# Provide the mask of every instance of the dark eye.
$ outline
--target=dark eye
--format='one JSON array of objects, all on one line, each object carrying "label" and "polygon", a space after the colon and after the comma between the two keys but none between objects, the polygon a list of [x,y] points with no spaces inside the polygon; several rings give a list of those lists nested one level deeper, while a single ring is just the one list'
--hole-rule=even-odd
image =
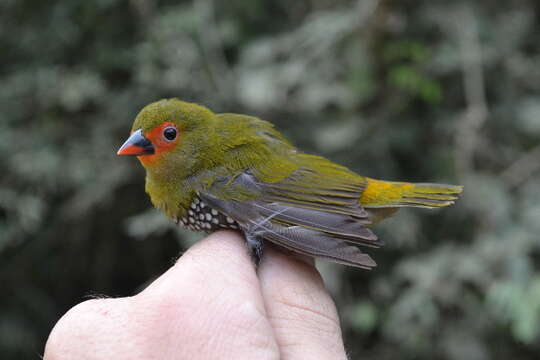
[{"label": "dark eye", "polygon": [[177,130],[173,127],[168,127],[164,130],[163,134],[166,139],[170,141],[171,141],[175,139],[177,135]]}]

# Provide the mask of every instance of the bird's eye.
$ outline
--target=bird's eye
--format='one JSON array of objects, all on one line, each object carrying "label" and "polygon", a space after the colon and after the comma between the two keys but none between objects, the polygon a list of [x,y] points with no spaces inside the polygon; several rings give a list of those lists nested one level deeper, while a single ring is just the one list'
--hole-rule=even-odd
[{"label": "bird's eye", "polygon": [[171,141],[175,139],[177,135],[177,130],[173,127],[168,127],[163,131],[163,135],[167,140]]}]

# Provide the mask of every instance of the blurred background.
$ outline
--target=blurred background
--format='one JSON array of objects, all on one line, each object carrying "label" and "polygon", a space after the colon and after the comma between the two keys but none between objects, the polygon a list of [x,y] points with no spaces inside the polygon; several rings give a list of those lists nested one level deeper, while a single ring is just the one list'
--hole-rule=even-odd
[{"label": "blurred background", "polygon": [[271,121],[304,151],[319,153],[364,175],[392,180],[431,181],[465,185],[465,196],[455,206],[438,211],[404,210],[376,228],[388,246],[370,252],[380,266],[371,272],[320,262],[320,268],[338,305],[351,359],[537,359],[540,348],[540,2],[533,0],[496,1],[388,0],[232,0],[226,1],[118,0],[1,0],[0,11],[0,347],[3,359],[38,359],[52,326],[70,307],[95,295],[126,296],[136,293],[167,268],[198,236],[177,228],[152,208],[144,190],[144,172],[135,159],[117,157],[115,153],[128,134],[133,118],[145,104],[167,96],[201,103],[218,112],[245,112]]}]

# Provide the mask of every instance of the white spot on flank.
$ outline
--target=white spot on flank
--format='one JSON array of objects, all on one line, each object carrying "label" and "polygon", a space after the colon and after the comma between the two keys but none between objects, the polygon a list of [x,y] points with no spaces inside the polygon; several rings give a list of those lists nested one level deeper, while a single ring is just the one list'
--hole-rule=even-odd
[{"label": "white spot on flank", "polygon": [[218,214],[218,212],[214,209],[211,210],[212,215],[217,216]]},{"label": "white spot on flank", "polygon": [[227,222],[231,224],[235,222],[234,221],[232,218],[228,217],[226,217]]},{"label": "white spot on flank", "polygon": [[205,214],[206,220],[211,221],[212,219],[212,215],[208,213]]}]

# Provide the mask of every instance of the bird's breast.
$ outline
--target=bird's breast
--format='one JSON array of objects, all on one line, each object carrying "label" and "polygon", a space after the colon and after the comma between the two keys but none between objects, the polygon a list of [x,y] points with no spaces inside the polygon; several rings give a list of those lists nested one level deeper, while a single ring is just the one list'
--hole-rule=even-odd
[{"label": "bird's breast", "polygon": [[197,196],[195,196],[186,212],[184,216],[175,219],[176,223],[192,231],[200,231],[211,232],[223,229],[232,229],[236,230],[240,229],[239,224],[232,218],[212,208],[205,203]]}]

